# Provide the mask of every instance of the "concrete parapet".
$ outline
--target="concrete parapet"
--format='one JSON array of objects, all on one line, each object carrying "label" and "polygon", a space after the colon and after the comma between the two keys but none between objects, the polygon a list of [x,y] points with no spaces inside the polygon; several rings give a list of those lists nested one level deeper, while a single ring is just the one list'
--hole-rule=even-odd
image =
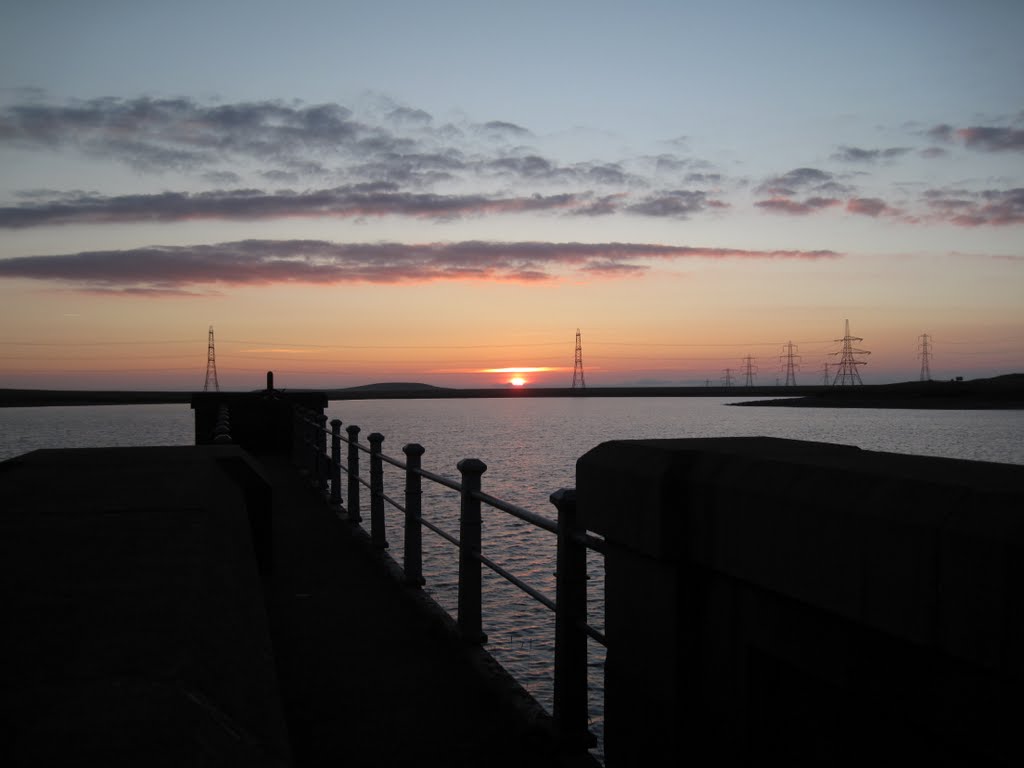
[{"label": "concrete parapet", "polygon": [[206,392],[192,394],[191,405],[195,415],[195,445],[215,444],[219,413],[225,407],[230,415],[230,430],[231,442],[253,453],[286,455],[291,449],[293,425],[293,407],[298,406],[322,414],[328,403],[326,394],[318,392],[283,392],[272,390],[242,393]]},{"label": "concrete parapet", "polygon": [[727,764],[778,759],[794,764],[862,764],[924,759],[934,764],[1022,764],[1024,745],[1014,734],[1024,719],[1024,478],[1024,467],[871,452],[843,446],[764,438],[614,441],[591,450],[577,463],[577,494],[583,525],[607,538],[606,579],[606,751],[609,765],[636,764],[665,753],[690,760],[703,753]]},{"label": "concrete parapet", "polygon": [[259,572],[269,570],[271,489],[249,457],[235,446],[42,450],[0,463],[0,586],[3,590],[4,653],[0,659],[0,714],[5,765],[175,765],[282,766],[290,762]]}]

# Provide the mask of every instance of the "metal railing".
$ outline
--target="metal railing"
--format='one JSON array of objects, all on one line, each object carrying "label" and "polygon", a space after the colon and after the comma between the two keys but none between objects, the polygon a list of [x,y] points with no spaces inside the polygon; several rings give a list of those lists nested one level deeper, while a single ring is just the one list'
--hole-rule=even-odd
[{"label": "metal railing", "polygon": [[[383,434],[370,433],[367,446],[358,442],[360,427],[349,424],[343,437],[340,419],[331,420],[329,430],[326,415],[296,407],[293,440],[293,461],[310,479],[334,510],[344,510],[350,523],[361,523],[361,487],[369,490],[370,542],[378,549],[386,549],[385,503],[404,515],[403,570],[405,583],[417,589],[425,584],[422,566],[422,531],[424,527],[459,548],[457,622],[460,634],[468,643],[483,644],[488,640],[482,628],[482,565],[486,567],[555,613],[553,718],[559,741],[568,749],[586,749],[594,745],[594,738],[588,729],[587,637],[606,647],[604,634],[587,623],[587,549],[604,554],[605,540],[588,533],[578,521],[575,490],[562,488],[549,496],[558,513],[556,521],[482,492],[481,479],[487,465],[478,459],[468,457],[457,463],[461,483],[426,470],[420,464],[425,449],[416,442],[403,446],[405,462],[382,453]],[[557,536],[554,601],[482,553],[482,503]],[[422,516],[422,482],[423,478],[460,494],[459,532],[457,537]],[[405,473],[404,504],[384,493],[383,465],[387,462]],[[360,453],[369,454],[369,480],[360,475]],[[342,502],[342,472],[347,476],[347,497]],[[347,460],[342,462],[342,444],[347,444]]]}]

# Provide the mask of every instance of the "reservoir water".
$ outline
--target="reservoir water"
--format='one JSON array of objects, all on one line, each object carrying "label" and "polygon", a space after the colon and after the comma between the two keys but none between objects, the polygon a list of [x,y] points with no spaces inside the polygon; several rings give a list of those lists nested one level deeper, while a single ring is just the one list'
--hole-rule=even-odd
[{"label": "reservoir water", "polygon": [[[479,458],[487,464],[481,487],[487,493],[553,518],[548,496],[558,488],[574,486],[575,459],[604,440],[759,435],[848,444],[872,450],[1024,464],[1024,411],[963,411],[729,407],[740,398],[513,398],[509,399],[333,401],[327,415],[361,427],[360,442],[372,431],[385,435],[384,453],[403,460],[402,445],[415,442],[424,446],[423,467],[458,480],[456,462],[465,457]],[[192,444],[194,431],[191,409],[181,405],[0,408],[0,461],[39,448],[166,445]],[[554,615],[485,568],[484,619],[489,651],[544,705],[550,707]],[[554,597],[554,537],[486,507],[484,511],[484,553],[545,594]],[[424,572],[431,595],[453,615],[456,606],[457,554],[447,542],[427,532],[424,537]],[[424,482],[424,516],[457,536],[458,497],[451,491]],[[601,735],[603,650],[591,644],[593,731]],[[590,557],[590,623],[602,626],[603,572],[599,556]],[[401,516],[389,508],[387,524],[391,555],[401,563]],[[399,469],[385,464],[385,494],[402,498],[402,477]]]}]

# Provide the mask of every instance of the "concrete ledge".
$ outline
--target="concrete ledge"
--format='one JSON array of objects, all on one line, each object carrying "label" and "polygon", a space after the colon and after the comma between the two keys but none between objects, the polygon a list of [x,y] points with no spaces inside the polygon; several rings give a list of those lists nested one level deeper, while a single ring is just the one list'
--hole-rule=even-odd
[{"label": "concrete ledge", "polygon": [[[891,731],[944,745],[937,753],[967,754],[980,761],[1024,759],[1024,748],[1004,732],[1024,714],[1024,485],[1024,467],[869,452],[841,446],[764,438],[610,442],[591,450],[577,463],[577,496],[584,524],[610,541],[607,562],[607,739],[609,764],[622,759],[626,745],[650,744],[681,719],[692,724],[693,744],[716,735],[734,745],[737,759],[781,728],[778,712],[845,711],[846,726],[817,733],[860,735],[861,745]],[[774,739],[780,759],[814,762],[789,737]],[[799,696],[817,698],[816,704],[797,707]],[[815,743],[814,735],[803,735],[804,745]]]},{"label": "concrete ledge", "polygon": [[0,464],[0,488],[5,502],[0,517],[0,579],[4,592],[6,653],[0,658],[0,716],[9,732],[4,745],[5,765],[285,765],[289,757],[251,531],[269,523],[270,491],[244,453],[235,447],[41,450]]}]

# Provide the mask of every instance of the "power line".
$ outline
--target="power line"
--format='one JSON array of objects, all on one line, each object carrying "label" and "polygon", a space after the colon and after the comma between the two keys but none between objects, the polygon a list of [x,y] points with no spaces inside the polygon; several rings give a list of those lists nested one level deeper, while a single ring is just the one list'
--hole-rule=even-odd
[{"label": "power line", "polygon": [[925,333],[919,336],[920,345],[919,343],[920,350],[918,356],[921,360],[921,364],[920,381],[931,381],[930,360],[932,356],[930,338],[929,334]]},{"label": "power line", "polygon": [[206,375],[203,391],[208,391],[212,380],[214,391],[219,392],[219,383],[217,377],[215,357],[214,334],[213,326],[209,326],[208,341],[208,351]]},{"label": "power line", "polygon": [[754,383],[752,379],[756,378],[757,371],[757,367],[754,363],[754,358],[748,354],[745,358],[741,358],[744,365],[743,371],[745,376],[745,386],[752,387]]},{"label": "power line", "polygon": [[586,389],[582,359],[581,330],[577,328],[576,333],[574,363],[574,370],[572,382],[572,389]]},{"label": "power line", "polygon": [[866,365],[865,361],[857,360],[855,356],[859,354],[870,354],[870,352],[853,347],[853,342],[864,340],[859,337],[853,337],[850,333],[848,318],[845,322],[845,333],[842,339],[834,340],[842,342],[843,346],[841,350],[832,354],[840,354],[841,358],[838,364],[838,370],[833,381],[833,386],[840,384],[846,385],[863,384],[857,366]]},{"label": "power line", "polygon": [[784,353],[780,356],[780,360],[785,358],[786,362],[786,370],[785,386],[796,386],[795,372],[799,367],[800,356],[795,354],[797,347],[791,340],[783,346]]}]

